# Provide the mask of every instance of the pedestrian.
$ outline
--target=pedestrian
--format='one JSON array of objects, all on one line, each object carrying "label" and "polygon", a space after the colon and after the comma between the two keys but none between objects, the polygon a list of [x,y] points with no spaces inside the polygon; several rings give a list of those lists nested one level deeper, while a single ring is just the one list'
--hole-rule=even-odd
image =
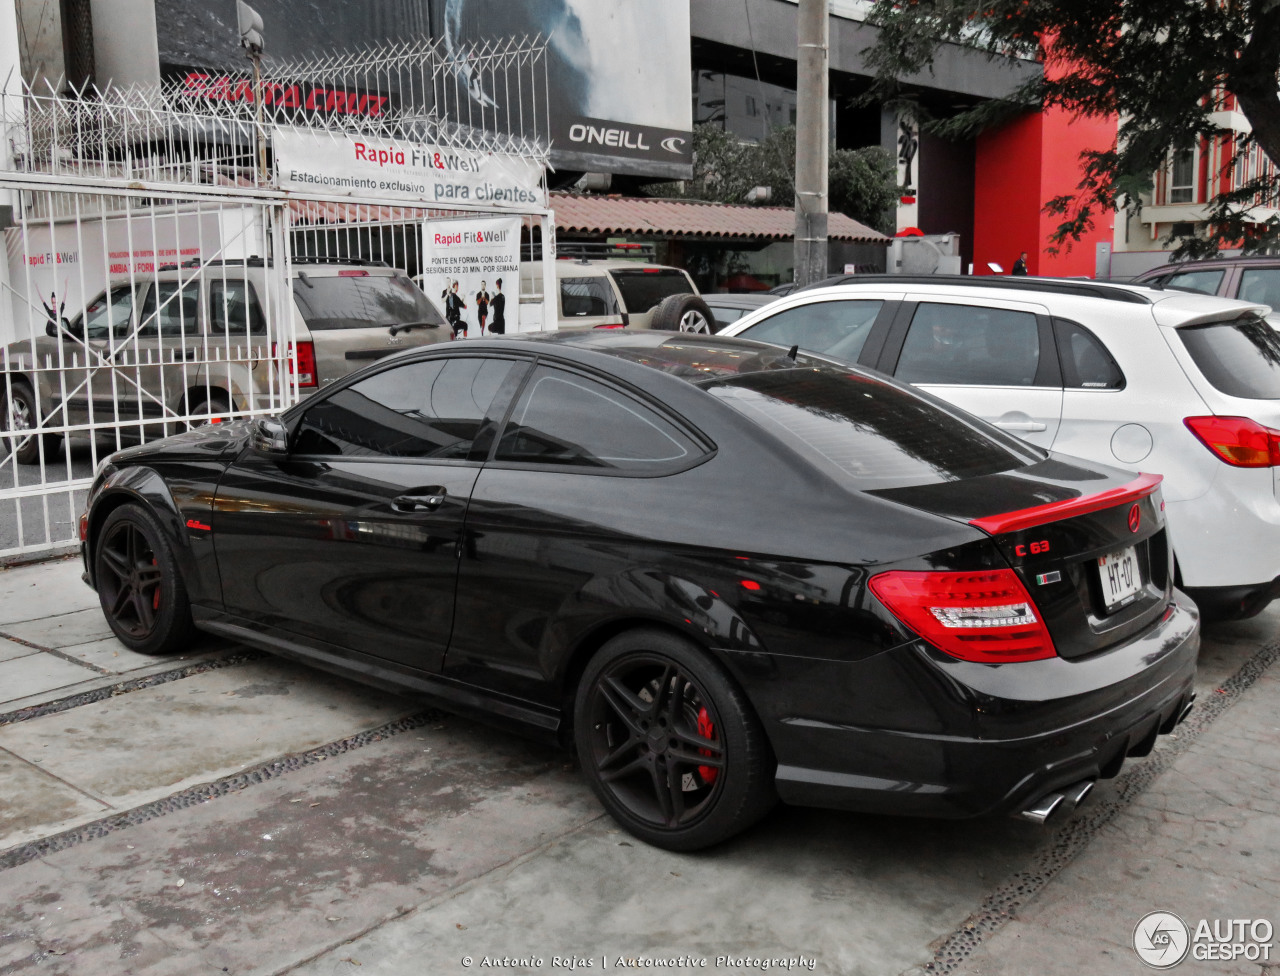
[{"label": "pedestrian", "polygon": [[490,329],[490,334],[505,334],[505,296],[502,291],[502,279],[495,280],[495,291],[490,301],[490,307],[492,318]]},{"label": "pedestrian", "polygon": [[490,303],[490,297],[489,293],[486,289],[486,282],[482,280],[480,284],[480,288],[475,297],[478,323],[481,337],[484,335],[485,326],[488,315]]},{"label": "pedestrian", "polygon": [[463,338],[467,338],[467,325],[462,316],[462,311],[466,309],[466,304],[458,293],[459,282],[455,280],[452,284],[446,298],[446,319],[452,330],[452,338],[457,339],[460,332]]},{"label": "pedestrian", "polygon": [[1011,275],[1016,276],[1027,276],[1029,273],[1027,263],[1028,252],[1023,251],[1020,256],[1014,264],[1011,271]]}]

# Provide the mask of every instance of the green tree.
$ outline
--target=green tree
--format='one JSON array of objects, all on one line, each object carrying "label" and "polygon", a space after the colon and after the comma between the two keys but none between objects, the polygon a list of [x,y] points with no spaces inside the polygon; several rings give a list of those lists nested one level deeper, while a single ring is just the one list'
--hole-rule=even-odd
[{"label": "green tree", "polygon": [[[771,187],[770,205],[791,206],[794,202],[795,127],[776,128],[759,144],[743,143],[713,122],[695,127],[693,143],[693,178],[680,184],[666,184],[649,191],[659,195],[741,204],[754,186]],[[879,146],[851,150],[833,150],[829,163],[829,208],[886,233],[893,233],[893,208],[899,192],[893,158]]]},{"label": "green tree", "polygon": [[[1087,117],[1120,116],[1117,147],[1082,154],[1082,177],[1076,192],[1046,201],[1045,212],[1062,217],[1053,239],[1065,247],[1118,205],[1139,213],[1141,193],[1150,191],[1153,174],[1165,164],[1172,149],[1190,146],[1197,140],[1233,135],[1212,118],[1223,91],[1235,95],[1253,131],[1234,135],[1236,152],[1248,152],[1254,143],[1272,160],[1280,160],[1280,103],[1277,74],[1280,69],[1280,3],[1275,0],[875,0],[870,20],[881,29],[876,44],[866,52],[876,76],[871,96],[915,113],[920,122],[945,135],[968,135],[1032,106],[1053,105]],[[1046,71],[1012,91],[1007,100],[989,102],[947,120],[931,119],[902,80],[928,72],[939,49],[950,42],[976,47],[995,60],[1010,56],[1045,59]],[[1271,201],[1280,188],[1276,175],[1263,174],[1208,202],[1208,235],[1179,239],[1178,256],[1198,256],[1241,243],[1247,252],[1265,250],[1280,244],[1280,220],[1260,223],[1255,200]]]}]

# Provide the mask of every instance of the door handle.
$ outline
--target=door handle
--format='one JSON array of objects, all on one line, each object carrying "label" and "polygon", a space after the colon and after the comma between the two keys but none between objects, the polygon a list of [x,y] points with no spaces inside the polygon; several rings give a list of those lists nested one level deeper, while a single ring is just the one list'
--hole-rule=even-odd
[{"label": "door handle", "polygon": [[1045,431],[1047,428],[1046,424],[1033,421],[996,421],[994,425],[1001,429],[1008,431],[1021,432],[1036,432]]},{"label": "door handle", "polygon": [[446,487],[441,486],[434,486],[426,488],[418,489],[400,495],[392,500],[391,507],[398,512],[433,511],[437,509],[444,503],[447,493]]}]

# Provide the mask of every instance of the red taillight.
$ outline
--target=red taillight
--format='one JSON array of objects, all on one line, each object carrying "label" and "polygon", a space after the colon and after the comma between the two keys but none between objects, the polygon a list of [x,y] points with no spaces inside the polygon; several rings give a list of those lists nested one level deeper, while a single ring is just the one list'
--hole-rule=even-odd
[{"label": "red taillight", "polygon": [[979,572],[922,572],[890,571],[873,577],[869,584],[872,591],[891,612],[916,633],[950,655],[966,661],[986,663],[1022,662],[1055,657],[1056,651],[1044,622],[1038,618],[1035,605],[1020,579],[1010,568]]},{"label": "red taillight", "polygon": [[362,270],[341,270],[337,273],[339,277],[365,277],[369,276],[369,272]]},{"label": "red taillight", "polygon": [[595,329],[622,329],[626,327],[624,323],[610,323],[608,324],[603,324],[594,326]]},{"label": "red taillight", "polygon": [[80,514],[78,522],[78,528],[79,540],[84,543],[87,539],[88,517],[87,512]]},{"label": "red taillight", "polygon": [[[314,344],[311,340],[297,343],[296,348],[291,344],[288,366],[290,375],[297,373],[297,383],[300,388],[317,387],[317,379],[316,362]],[[277,355],[277,345],[273,342],[272,349],[273,360]]]},{"label": "red taillight", "polygon": [[1198,416],[1185,418],[1184,423],[1212,452],[1229,465],[1240,467],[1269,467],[1280,466],[1280,431],[1269,428],[1247,418],[1223,416]]}]

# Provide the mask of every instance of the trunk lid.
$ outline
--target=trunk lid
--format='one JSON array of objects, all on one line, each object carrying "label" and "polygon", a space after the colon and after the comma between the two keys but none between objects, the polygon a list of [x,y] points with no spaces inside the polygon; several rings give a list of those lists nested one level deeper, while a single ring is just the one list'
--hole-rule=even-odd
[{"label": "trunk lid", "polygon": [[310,335],[299,334],[299,340],[313,342],[318,387],[322,387],[385,356],[407,349],[449,339],[451,334],[443,318],[419,288],[402,273],[385,267],[353,268],[324,266],[304,267],[295,270],[293,289],[295,305]]},{"label": "trunk lid", "polygon": [[1074,659],[1099,652],[1138,634],[1165,613],[1172,593],[1171,557],[1159,487],[1160,477],[1106,469],[1085,469],[1055,457],[1020,469],[963,480],[870,492],[895,502],[966,523],[986,532],[1022,581],[1047,626],[1059,656]]}]

